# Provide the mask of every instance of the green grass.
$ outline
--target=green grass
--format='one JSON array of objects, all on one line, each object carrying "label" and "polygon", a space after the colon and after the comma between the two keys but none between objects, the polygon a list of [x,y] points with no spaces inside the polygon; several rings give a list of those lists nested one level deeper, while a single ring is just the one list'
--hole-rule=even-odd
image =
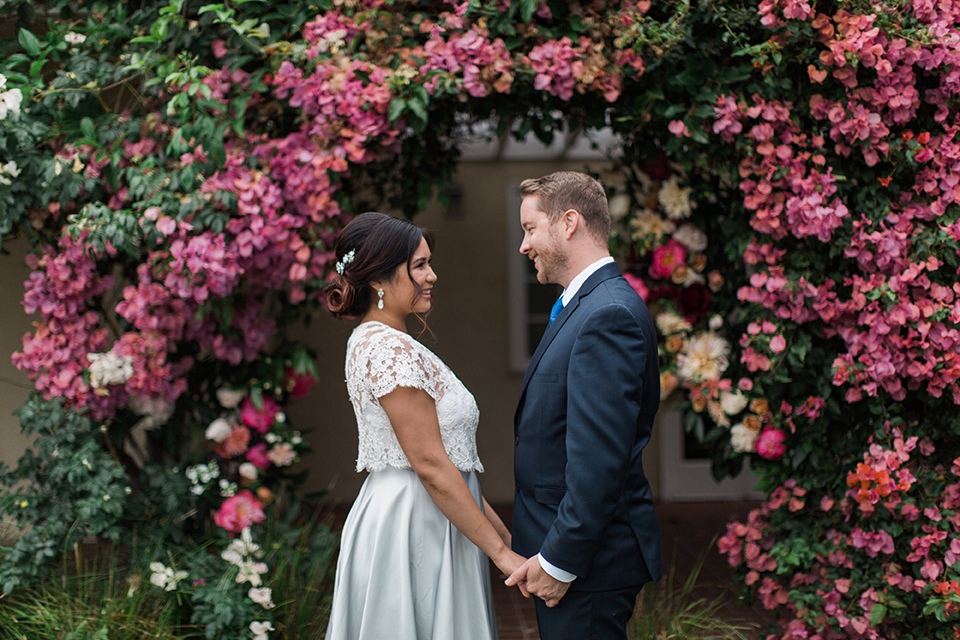
[{"label": "green grass", "polygon": [[704,640],[708,639],[747,640],[750,627],[728,623],[721,619],[719,615],[726,600],[721,596],[709,601],[695,597],[694,593],[701,569],[711,545],[699,558],[682,585],[676,586],[675,563],[671,563],[666,575],[657,583],[646,585],[641,592],[630,626],[631,637],[635,640]]},{"label": "green grass", "polygon": [[0,597],[0,640],[185,640],[199,635],[194,633],[183,635],[175,630],[184,631],[174,600],[152,590],[150,583],[140,584],[137,576],[128,576],[116,569],[116,563],[110,562],[109,566],[85,568],[80,574],[53,576],[34,589],[19,591]]}]

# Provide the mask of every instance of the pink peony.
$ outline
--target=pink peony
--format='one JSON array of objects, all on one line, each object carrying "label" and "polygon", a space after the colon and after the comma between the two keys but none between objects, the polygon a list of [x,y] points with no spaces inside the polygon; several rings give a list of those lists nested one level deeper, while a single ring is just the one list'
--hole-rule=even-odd
[{"label": "pink peony", "polygon": [[755,447],[756,451],[761,457],[772,460],[777,460],[781,458],[786,451],[786,447],[782,444],[786,437],[786,434],[778,429],[766,429],[761,432],[756,442]]},{"label": "pink peony", "polygon": [[669,278],[673,272],[674,268],[684,263],[686,259],[686,251],[682,244],[674,240],[670,240],[667,244],[660,247],[654,250],[651,264],[649,268],[649,275],[655,279],[662,279]]},{"label": "pink peony", "polygon": [[261,470],[269,469],[270,462],[265,444],[261,443],[250,448],[247,452],[246,459]]},{"label": "pink peony", "polygon": [[649,295],[649,291],[642,279],[630,273],[624,273],[623,276],[644,301],[647,301]]},{"label": "pink peony", "polygon": [[310,388],[317,382],[317,378],[310,372],[298,373],[291,368],[287,370],[283,385],[285,390],[289,393],[290,397],[294,399],[300,398],[306,395]]},{"label": "pink peony", "polygon": [[261,433],[266,433],[275,422],[276,415],[280,410],[280,406],[275,402],[269,398],[263,398],[263,404],[262,409],[257,409],[250,397],[247,397],[242,404],[241,415],[240,419],[242,423]]},{"label": "pink peony", "polygon": [[255,523],[263,522],[266,517],[260,503],[249,490],[242,490],[235,495],[225,500],[215,515],[214,519],[216,524],[233,533],[238,533]]}]

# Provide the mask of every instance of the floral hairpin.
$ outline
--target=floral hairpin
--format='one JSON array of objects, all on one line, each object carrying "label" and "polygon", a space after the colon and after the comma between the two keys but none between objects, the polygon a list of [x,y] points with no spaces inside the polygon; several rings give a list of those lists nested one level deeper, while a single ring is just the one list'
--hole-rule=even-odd
[{"label": "floral hairpin", "polygon": [[340,276],[344,273],[346,266],[353,262],[355,258],[356,250],[352,248],[349,252],[344,255],[342,259],[335,264],[335,269]]}]

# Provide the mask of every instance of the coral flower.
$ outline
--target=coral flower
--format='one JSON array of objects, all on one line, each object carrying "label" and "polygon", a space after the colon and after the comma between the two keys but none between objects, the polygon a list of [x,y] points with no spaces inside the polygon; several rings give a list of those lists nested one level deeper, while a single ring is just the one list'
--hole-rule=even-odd
[{"label": "coral flower", "polygon": [[224,441],[217,446],[215,450],[218,455],[225,458],[231,458],[243,454],[247,449],[250,439],[250,430],[243,426],[238,425],[233,427],[230,433]]},{"label": "coral flower", "polygon": [[253,524],[263,522],[266,518],[261,504],[249,490],[242,490],[235,495],[225,500],[215,515],[214,519],[216,524],[233,533],[238,533]]}]

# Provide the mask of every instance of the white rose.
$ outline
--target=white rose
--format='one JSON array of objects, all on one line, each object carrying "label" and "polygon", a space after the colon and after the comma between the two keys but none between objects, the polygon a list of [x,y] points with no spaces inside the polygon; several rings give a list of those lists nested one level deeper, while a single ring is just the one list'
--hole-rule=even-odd
[{"label": "white rose", "polygon": [[721,391],[720,398],[720,403],[724,413],[731,416],[736,415],[745,409],[748,403],[748,399],[739,391]]},{"label": "white rose", "polygon": [[754,447],[758,434],[750,430],[742,423],[738,423],[731,428],[731,445],[734,450],[740,453],[748,453],[754,451]]},{"label": "white rose", "polygon": [[691,224],[683,224],[673,233],[672,238],[676,240],[688,248],[691,252],[700,252],[705,250],[707,246],[707,237],[705,233]]},{"label": "white rose", "polygon": [[723,319],[719,314],[714,314],[709,321],[709,327],[711,331],[718,331],[723,325]]},{"label": "white rose", "polygon": [[608,205],[609,213],[612,220],[617,221],[621,220],[628,214],[630,207],[630,197],[626,194],[618,194],[610,199]]},{"label": "white rose", "polygon": [[229,437],[233,430],[232,424],[223,418],[217,418],[207,427],[205,434],[206,438],[219,444],[223,442]]},{"label": "white rose", "polygon": [[245,391],[232,389],[224,387],[216,390],[216,396],[221,405],[225,408],[229,409],[237,407],[247,394]]},{"label": "white rose", "polygon": [[239,473],[241,477],[249,481],[254,481],[258,478],[259,470],[256,466],[249,462],[245,462],[240,465],[239,469]]}]

